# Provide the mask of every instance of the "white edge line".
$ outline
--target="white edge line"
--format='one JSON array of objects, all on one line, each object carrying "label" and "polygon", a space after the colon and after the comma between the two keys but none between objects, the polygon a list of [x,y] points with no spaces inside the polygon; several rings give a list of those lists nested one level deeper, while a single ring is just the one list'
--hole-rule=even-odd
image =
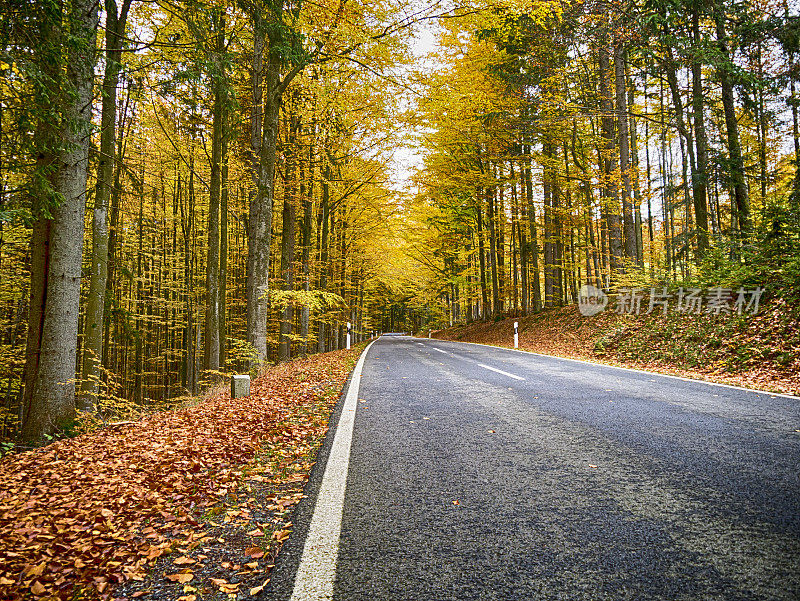
[{"label": "white edge line", "polygon": [[434,350],[444,354],[448,354],[449,355],[450,353],[441,349],[434,347],[430,347]]},{"label": "white edge line", "polygon": [[510,373],[481,363],[477,363],[478,366],[509,377],[522,381],[526,379],[524,378]]},{"label": "white edge line", "polygon": [[704,384],[755,393],[796,400],[800,400],[800,396],[755,389],[698,379],[689,378],[640,369],[619,366],[585,360],[577,359],[546,354],[494,345],[461,341],[454,341],[439,339],[433,339],[442,342],[449,342],[459,344],[466,344],[485,347],[553,359],[581,363],[594,366],[603,367],[668,378],[677,379],[686,382]]},{"label": "white edge line", "polygon": [[297,571],[290,601],[332,600],[341,529],[343,509],[357,399],[363,365],[367,354],[373,343],[369,343],[359,358],[352,375],[328,458]]}]

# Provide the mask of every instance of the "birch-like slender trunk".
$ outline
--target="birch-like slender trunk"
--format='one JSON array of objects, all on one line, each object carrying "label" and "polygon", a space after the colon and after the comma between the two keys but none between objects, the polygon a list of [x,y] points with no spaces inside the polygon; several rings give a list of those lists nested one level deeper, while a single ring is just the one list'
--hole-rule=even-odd
[{"label": "birch-like slender trunk", "polygon": [[702,257],[708,249],[708,211],[707,192],[708,170],[708,146],[704,115],[704,104],[702,78],[702,64],[698,54],[701,43],[700,21],[699,10],[695,8],[692,14],[692,27],[695,50],[691,66],[692,76],[692,96],[696,150],[697,169],[692,179],[697,245],[698,256]]},{"label": "birch-like slender trunk", "polygon": [[206,287],[206,314],[205,319],[203,368],[208,371],[218,371],[220,366],[220,298],[219,294],[220,262],[220,208],[222,187],[223,140],[225,124],[225,80],[223,54],[225,47],[225,19],[223,11],[217,11],[212,18],[216,26],[212,80],[213,90],[211,171],[207,236]]},{"label": "birch-like slender trunk", "polygon": [[101,134],[98,163],[98,176],[95,191],[95,201],[92,224],[92,267],[85,311],[84,346],[81,392],[78,399],[79,410],[94,411],[101,377],[100,365],[102,360],[104,321],[109,264],[109,238],[108,213],[117,156],[115,152],[116,143],[117,91],[121,66],[121,58],[128,12],[132,0],[124,0],[119,11],[115,0],[106,0],[105,51],[105,68],[102,89]]},{"label": "birch-like slender trunk", "polygon": [[732,181],[734,194],[735,216],[738,223],[739,230],[743,238],[748,238],[751,229],[750,214],[750,205],[740,141],[735,105],[733,82],[729,68],[727,64],[730,60],[727,37],[725,29],[724,14],[717,12],[715,19],[718,49],[724,62],[717,68],[717,73],[720,80],[730,163],[730,176]]},{"label": "birch-like slender trunk", "polygon": [[619,153],[619,162],[622,186],[620,191],[622,200],[624,252],[624,257],[632,264],[636,262],[637,254],[637,247],[635,223],[633,212],[631,176],[629,127],[625,70],[625,49],[622,41],[617,41],[614,47],[615,97]]}]

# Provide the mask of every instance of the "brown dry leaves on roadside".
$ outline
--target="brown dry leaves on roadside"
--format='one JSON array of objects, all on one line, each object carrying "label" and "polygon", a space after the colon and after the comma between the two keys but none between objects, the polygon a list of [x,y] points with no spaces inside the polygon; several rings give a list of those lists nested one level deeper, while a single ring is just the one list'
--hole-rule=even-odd
[{"label": "brown dry leaves on roadside", "polygon": [[[252,384],[250,397],[231,401],[227,392],[191,408],[153,414],[135,423],[53,443],[46,448],[7,457],[0,464],[0,599],[32,599],[110,598],[114,586],[125,581],[142,579],[158,558],[177,546],[192,548],[203,540],[205,528],[197,519],[198,510],[215,505],[241,484],[243,468],[264,445],[273,448],[302,446],[309,435],[317,435],[328,419],[306,420],[291,419],[293,415],[314,404],[325,391],[342,389],[358,351],[338,351],[274,367]],[[326,411],[336,402],[333,398]]]}]

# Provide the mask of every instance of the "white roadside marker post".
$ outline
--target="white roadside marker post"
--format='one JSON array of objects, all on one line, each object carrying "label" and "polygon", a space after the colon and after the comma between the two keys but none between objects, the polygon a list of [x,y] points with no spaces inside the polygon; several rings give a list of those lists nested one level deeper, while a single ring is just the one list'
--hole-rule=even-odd
[{"label": "white roadside marker post", "polygon": [[519,346],[518,341],[518,323],[516,320],[514,323],[514,349],[518,349]]},{"label": "white roadside marker post", "polygon": [[351,323],[347,321],[347,326],[346,345],[346,349],[350,350],[351,346]]}]

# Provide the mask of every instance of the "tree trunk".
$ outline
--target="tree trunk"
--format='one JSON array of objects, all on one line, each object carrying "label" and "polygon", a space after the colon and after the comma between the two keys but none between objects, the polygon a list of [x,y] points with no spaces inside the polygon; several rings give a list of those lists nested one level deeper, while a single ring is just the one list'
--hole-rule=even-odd
[{"label": "tree trunk", "polygon": [[622,42],[618,41],[614,47],[615,96],[619,151],[619,161],[622,186],[621,190],[623,219],[624,255],[629,265],[635,263],[637,258],[637,248],[635,222],[633,214],[630,154],[629,123],[628,118],[626,80],[625,73],[625,50]]},{"label": "tree trunk", "polygon": [[698,257],[703,257],[708,248],[708,209],[707,197],[708,165],[707,138],[704,120],[704,104],[702,78],[702,64],[698,55],[702,43],[699,24],[699,10],[695,8],[692,14],[692,27],[695,47],[692,63],[692,94],[696,148],[697,169],[692,180]]},{"label": "tree trunk", "polygon": [[[284,290],[291,292],[294,288],[294,277],[295,225],[296,213],[294,196],[295,176],[295,157],[294,150],[296,142],[297,116],[291,115],[289,119],[289,132],[287,141],[286,162],[286,177],[284,187],[282,219],[281,256],[281,276],[284,282]],[[294,311],[294,302],[288,298],[282,310],[282,318],[280,323],[278,357],[278,361],[288,361],[291,357],[291,339]]]},{"label": "tree trunk", "polygon": [[[320,258],[319,265],[319,290],[323,292],[327,290],[328,250],[329,224],[329,184],[331,176],[330,169],[326,168],[323,174],[322,183],[322,190],[320,203],[321,225],[320,245],[319,254]],[[322,353],[326,352],[326,327],[325,318],[319,320],[318,329],[318,338],[317,342],[318,352]]]},{"label": "tree trunk", "polygon": [[724,16],[720,8],[715,15],[715,21],[718,47],[723,61],[717,69],[717,73],[720,80],[730,163],[730,176],[734,192],[735,214],[742,237],[746,239],[750,233],[750,205],[739,135],[738,124],[735,108],[735,101],[732,77],[729,67],[730,57],[727,44],[727,38],[725,30]]},{"label": "tree trunk", "polygon": [[496,219],[494,205],[493,191],[487,189],[485,193],[488,209],[488,219],[487,228],[489,229],[490,241],[490,265],[492,281],[492,316],[497,318],[501,313],[498,277],[497,252],[496,225]]},{"label": "tree trunk", "polygon": [[[302,71],[303,65],[297,65],[282,78],[280,69],[284,66],[287,42],[284,38],[285,26],[265,27],[260,16],[253,14],[255,24],[253,74],[253,113],[251,121],[251,156],[255,156],[253,146],[253,135],[257,133],[259,122],[261,127],[258,151],[258,163],[253,168],[256,191],[250,202],[248,228],[247,295],[247,329],[248,341],[254,349],[256,362],[261,363],[267,359],[267,322],[269,306],[268,291],[274,191],[274,185],[280,110],[284,91],[296,75]],[[269,44],[267,67],[263,79],[257,74],[261,73],[263,58],[263,28],[267,31]],[[268,8],[275,18],[281,19],[284,9],[283,0],[278,0]],[[260,98],[263,92],[264,101],[263,111],[260,111]]]},{"label": "tree trunk", "polygon": [[[95,44],[98,15],[97,4],[89,0],[75,0],[65,18],[69,21],[70,43],[66,45],[64,74],[67,87],[57,99],[62,102],[62,120],[58,137],[64,144],[54,153],[50,181],[54,192],[60,196],[58,205],[50,210],[52,218],[49,228],[45,291],[39,357],[30,405],[21,433],[24,440],[39,443],[45,435],[65,426],[75,415],[75,383],[82,251],[92,104],[93,70],[95,65]],[[34,278],[32,288],[38,284]],[[37,279],[42,274],[32,274]]]},{"label": "tree trunk", "polygon": [[[533,194],[532,177],[530,164],[530,160],[526,159],[524,170],[524,176],[526,195],[526,201],[530,234],[531,238],[531,251],[530,255],[532,264],[531,268],[533,279],[531,287],[532,289],[532,297],[533,311],[536,312],[542,309],[539,261],[539,251],[538,236],[536,220],[536,213],[533,198]],[[528,146],[527,154],[531,153]]]},{"label": "tree trunk", "polygon": [[550,308],[554,306],[555,274],[555,259],[552,204],[553,190],[552,145],[548,142],[543,142],[543,200],[544,210],[543,214],[544,224],[544,246],[543,250],[544,270],[544,308]]},{"label": "tree trunk", "polygon": [[[228,153],[227,130],[222,141],[222,161],[220,211],[220,256],[219,279],[219,306],[219,326],[218,330],[219,350],[218,365],[224,370],[226,365],[227,343],[227,279],[228,267],[227,263],[228,257],[228,205],[229,195],[228,172]],[[225,125],[227,129],[227,119],[224,119]]]},{"label": "tree trunk", "polygon": [[614,103],[611,95],[609,83],[610,67],[610,53],[606,44],[602,43],[598,52],[600,104],[601,112],[601,125],[602,137],[605,142],[604,148],[601,154],[600,166],[603,179],[601,191],[608,234],[611,277],[612,281],[622,268],[623,246],[621,220],[619,212],[619,203],[616,191],[616,187],[613,183],[615,139],[614,132]]},{"label": "tree trunk", "polygon": [[84,348],[81,393],[78,399],[79,409],[93,412],[98,395],[100,379],[100,364],[102,360],[105,304],[108,273],[109,249],[108,208],[115,168],[117,89],[121,64],[121,51],[124,39],[128,12],[132,0],[124,0],[119,14],[115,0],[106,0],[105,53],[105,69],[102,88],[101,131],[98,171],[92,226],[92,267],[85,311]]},{"label": "tree trunk", "polygon": [[[262,149],[264,124],[263,82],[264,26],[260,11],[254,10],[252,15],[253,21],[253,56],[251,80],[251,88],[253,100],[251,111],[249,159],[254,191],[249,203],[247,230],[248,251],[246,273],[247,338],[255,355],[255,367],[267,359],[267,332],[269,257],[272,215],[272,175],[265,161],[270,153]],[[277,121],[277,109],[271,101],[269,118]],[[274,155],[271,163],[274,170]]]},{"label": "tree trunk", "polygon": [[213,19],[217,26],[211,78],[213,87],[212,138],[211,173],[207,235],[208,245],[206,268],[206,314],[204,336],[204,369],[210,371],[219,371],[220,341],[219,269],[220,257],[220,207],[222,183],[221,171],[224,158],[222,154],[225,123],[225,82],[223,53],[225,49],[225,19],[222,12],[215,11]]},{"label": "tree trunk", "polygon": [[482,206],[483,190],[479,188],[476,192],[477,208],[477,229],[480,275],[481,297],[481,317],[485,319],[489,316],[487,309],[489,309],[485,258],[485,249]]},{"label": "tree trunk", "polygon": [[[306,174],[301,169],[300,178],[300,194],[303,204],[302,254],[301,258],[303,277],[303,289],[308,294],[310,290],[310,260],[313,210],[314,178],[314,145],[312,140],[309,145],[308,170],[308,182],[306,190],[305,178]],[[300,335],[302,339],[302,354],[308,354],[308,344],[310,313],[308,298],[302,306],[300,329]]]}]

